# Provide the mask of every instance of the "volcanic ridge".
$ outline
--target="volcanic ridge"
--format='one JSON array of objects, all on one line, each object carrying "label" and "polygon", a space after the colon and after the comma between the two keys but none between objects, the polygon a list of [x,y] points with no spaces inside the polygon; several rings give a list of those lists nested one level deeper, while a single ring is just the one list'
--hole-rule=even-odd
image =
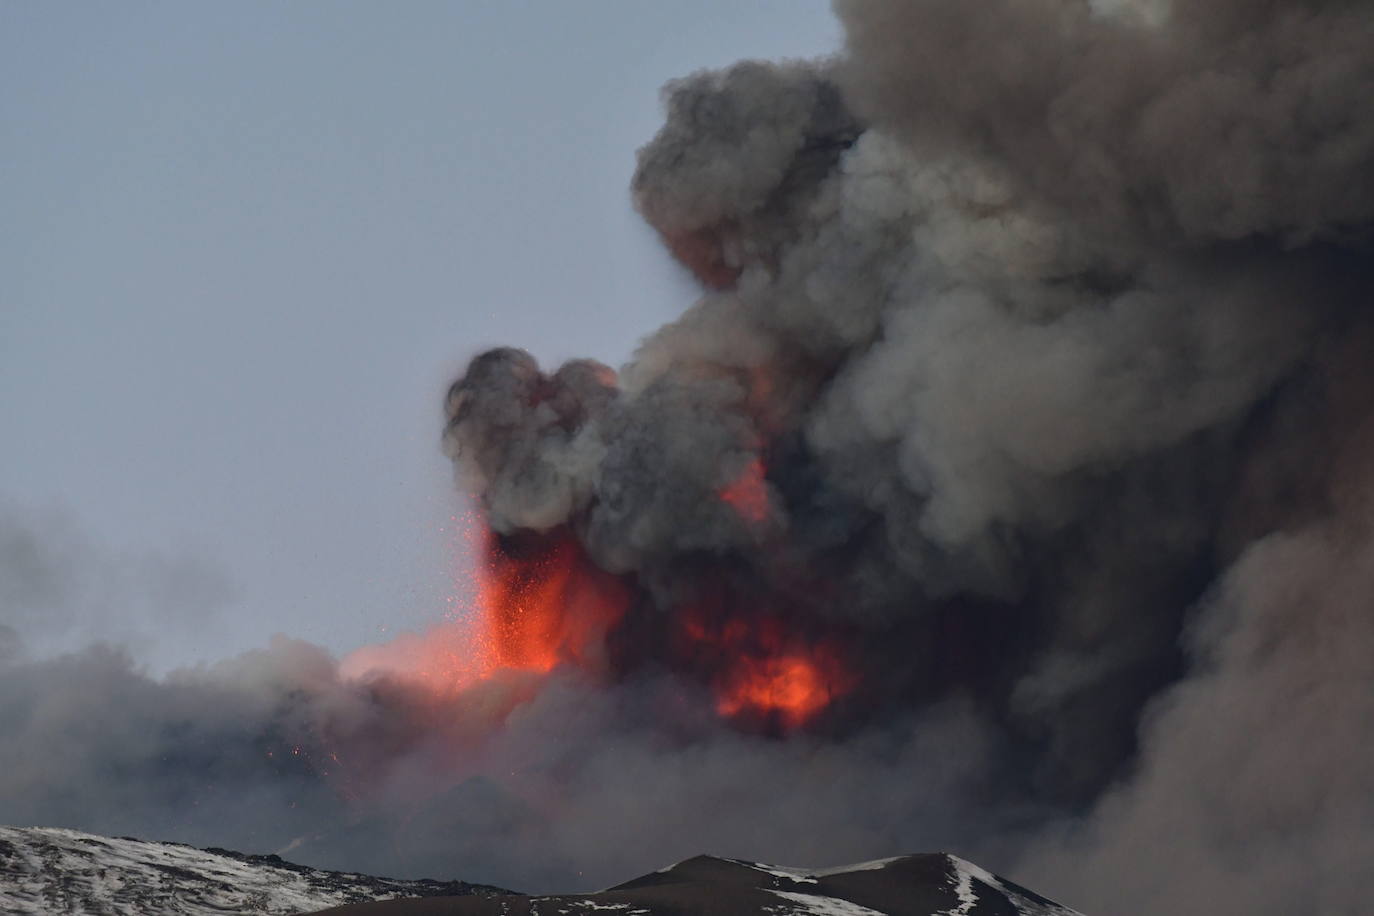
[{"label": "volcanic ridge", "polygon": [[464,895],[494,895],[511,893],[503,889],[459,881],[399,880],[309,868],[284,861],[276,855],[246,855],[218,848],[202,849],[176,843],[150,842],[127,837],[108,837],[62,828],[25,828],[0,826],[0,912],[12,916],[64,913],[110,916],[195,916],[230,913],[295,914],[343,904],[394,898],[441,896],[448,900]]},{"label": "volcanic ridge", "polygon": [[492,886],[458,881],[400,880],[307,868],[271,855],[246,855],[226,850],[103,836],[67,829],[0,827],[0,911],[14,915],[76,913],[109,916],[192,916],[229,913],[290,914],[317,912],[348,916],[409,916],[610,912],[628,916],[668,914],[756,914],[812,916],[1078,916],[1075,912],[950,854],[916,854],[821,869],[793,868],[701,855],[593,894],[524,895]]}]

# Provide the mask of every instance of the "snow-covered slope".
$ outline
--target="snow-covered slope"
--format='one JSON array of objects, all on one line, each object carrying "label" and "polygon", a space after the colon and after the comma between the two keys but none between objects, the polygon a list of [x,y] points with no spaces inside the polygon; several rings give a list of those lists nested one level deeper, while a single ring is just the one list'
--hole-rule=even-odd
[{"label": "snow-covered slope", "polygon": [[10,916],[33,914],[86,914],[104,916],[195,916],[202,914],[298,914],[349,903],[407,897],[508,893],[500,889],[458,882],[404,881],[317,870],[289,864],[274,856],[246,856],[222,850],[203,850],[183,845],[98,836],[67,829],[0,827],[0,913]]},{"label": "snow-covered slope", "polygon": [[1018,916],[1083,916],[1077,912],[1057,904],[958,857],[946,854],[918,854],[817,869],[809,869],[707,857],[688,860],[649,876],[619,887],[629,888],[694,876],[722,861],[749,869],[761,876],[753,885],[787,901],[787,905],[767,908],[776,916],[790,914],[818,916],[977,916],[984,913],[1014,913]]},{"label": "snow-covered slope", "polygon": [[970,916],[987,911],[995,903],[1003,913],[1008,904],[1018,916],[1083,916],[1077,912],[1049,901],[1026,889],[998,877],[974,864],[953,855],[937,854],[899,857],[821,869],[804,869],[743,862],[739,863],[797,885],[795,890],[772,889],[772,893],[793,901],[799,908],[787,912],[841,916],[868,916],[879,911],[866,908],[844,899],[799,892],[805,884],[820,885],[823,879],[894,868],[899,871],[911,870],[913,866],[928,869],[933,866],[943,869],[943,883],[935,885],[942,891],[952,893],[955,899],[950,907],[931,912],[933,916]]},{"label": "snow-covered slope", "polygon": [[1069,910],[959,858],[942,854],[906,856],[824,869],[789,868],[702,855],[595,894],[466,898],[451,901],[403,900],[343,907],[329,912],[329,916],[613,916],[681,916],[685,914],[729,914],[733,916],[1080,916]]},{"label": "snow-covered slope", "polygon": [[204,914],[299,914],[328,910],[341,916],[505,916],[608,913],[617,916],[695,913],[756,914],[774,916],[1081,916],[957,857],[943,854],[912,855],[821,869],[792,868],[702,855],[598,893],[530,896],[465,882],[403,881],[311,869],[287,863],[275,856],[247,856],[222,850],[99,836],[66,829],[0,827],[0,915],[85,914],[92,916],[200,916]]}]

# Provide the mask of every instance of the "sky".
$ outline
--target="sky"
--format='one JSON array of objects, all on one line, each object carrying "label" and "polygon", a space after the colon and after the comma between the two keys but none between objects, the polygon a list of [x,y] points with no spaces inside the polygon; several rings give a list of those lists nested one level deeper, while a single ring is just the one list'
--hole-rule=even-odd
[{"label": "sky", "polygon": [[635,152],[661,124],[658,88],[669,79],[746,58],[810,57],[837,50],[841,35],[826,3],[807,0],[672,3],[589,2],[7,4],[0,8],[0,201],[0,539],[47,572],[42,590],[14,571],[0,589],[0,618],[35,655],[103,639],[124,645],[152,671],[217,659],[286,633],[340,652],[439,620],[452,606],[463,563],[462,502],[439,444],[442,393],[472,354],[497,343],[526,347],[547,365],[578,355],[620,364],[643,336],[691,304],[694,288],[633,211],[628,190]]}]

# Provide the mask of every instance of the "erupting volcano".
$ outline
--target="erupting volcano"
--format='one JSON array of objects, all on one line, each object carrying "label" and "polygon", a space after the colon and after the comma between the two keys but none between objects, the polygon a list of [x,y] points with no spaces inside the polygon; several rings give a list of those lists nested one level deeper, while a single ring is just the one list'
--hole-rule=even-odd
[{"label": "erupting volcano", "polygon": [[[609,639],[633,605],[650,600],[627,575],[616,576],[595,565],[568,530],[500,537],[476,519],[468,540],[480,544],[479,564],[472,578],[472,593],[457,601],[465,610],[419,637],[407,636],[389,644],[361,649],[345,660],[344,671],[357,679],[382,674],[419,682],[440,697],[449,697],[505,673],[548,674],[562,664],[599,678],[623,675],[651,660],[697,676],[717,693],[716,709],[722,716],[787,730],[803,726],[851,687],[853,679],[842,664],[836,635],[810,642],[799,633],[789,633],[784,615],[739,611],[739,599],[724,598],[721,588],[710,589],[717,600],[708,606],[700,596],[689,606],[669,608],[671,638],[664,640],[662,653],[647,655],[641,650],[616,659],[610,649],[625,643]],[[753,462],[747,472],[759,475],[751,485],[763,489],[761,465]]]},{"label": "erupting volcano", "polygon": [[[1185,914],[1351,913],[1367,909],[1366,869],[1374,851],[1374,313],[1374,17],[1366,0],[836,0],[847,38],[843,54],[815,62],[746,62],[669,83],[664,127],[638,154],[633,205],[698,283],[696,303],[644,341],[619,372],[590,359],[549,366],[511,346],[476,353],[443,397],[442,447],[475,507],[467,606],[427,634],[359,651],[338,666],[326,652],[288,640],[220,666],[154,683],[108,653],[55,661],[0,684],[0,795],[10,818],[246,847],[297,844],[319,864],[400,874],[442,870],[525,887],[586,886],[707,851],[762,861],[859,861],[920,849],[953,849],[1092,911]],[[214,834],[250,805],[255,816],[235,839]],[[336,759],[358,791],[336,791]]]}]

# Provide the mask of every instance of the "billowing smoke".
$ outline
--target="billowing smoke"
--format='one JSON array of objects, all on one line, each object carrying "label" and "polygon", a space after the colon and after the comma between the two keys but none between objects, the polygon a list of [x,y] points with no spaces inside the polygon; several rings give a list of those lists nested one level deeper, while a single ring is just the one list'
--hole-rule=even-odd
[{"label": "billowing smoke", "polygon": [[665,127],[639,154],[635,206],[703,285],[703,297],[617,371],[586,360],[546,371],[520,349],[481,353],[447,394],[444,444],[492,534],[478,631],[445,630],[336,662],[292,643],[154,683],[111,652],[0,667],[0,817],[260,848],[287,846],[303,861],[400,873],[433,872],[536,889],[598,885],[702,850],[805,865],[936,848],[957,851],[1092,913],[1356,913],[1374,846],[1374,500],[1370,301],[1374,286],[1374,13],[1357,0],[918,0],[839,0],[848,46],[833,61],[746,64],[669,84]]}]

